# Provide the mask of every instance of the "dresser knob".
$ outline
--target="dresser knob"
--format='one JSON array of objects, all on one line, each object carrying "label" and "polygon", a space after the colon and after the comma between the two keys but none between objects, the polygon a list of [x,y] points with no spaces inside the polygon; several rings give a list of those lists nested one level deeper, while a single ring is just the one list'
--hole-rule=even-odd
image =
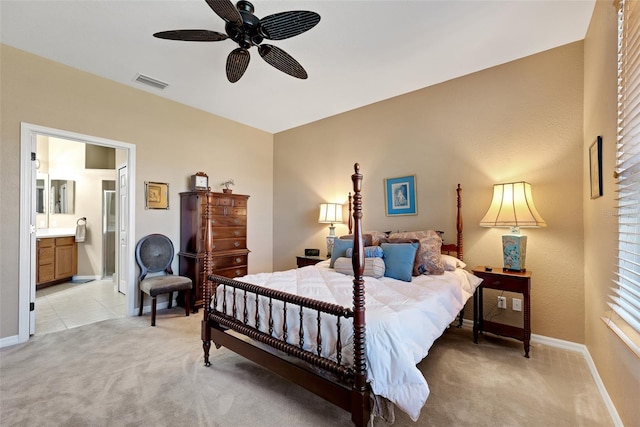
[{"label": "dresser knob", "polygon": [[216,249],[216,245],[214,243],[212,246],[212,249]]},{"label": "dresser knob", "polygon": [[236,241],[235,243],[234,241],[234,246],[237,247],[241,246],[240,245],[240,243]]},{"label": "dresser knob", "polygon": [[211,219],[211,223],[214,224],[216,223],[216,220],[215,219]]},{"label": "dresser knob", "polygon": [[235,230],[234,233],[237,237],[240,233],[240,231],[239,230]]},{"label": "dresser knob", "polygon": [[235,221],[235,224],[239,224],[240,223],[239,219],[235,219],[234,223]]},{"label": "dresser knob", "polygon": [[235,274],[236,276],[240,276],[242,272],[240,271],[242,270],[236,270]]},{"label": "dresser knob", "polygon": [[235,260],[235,262],[239,264],[240,262],[241,264],[242,259],[239,257],[238,256]]}]

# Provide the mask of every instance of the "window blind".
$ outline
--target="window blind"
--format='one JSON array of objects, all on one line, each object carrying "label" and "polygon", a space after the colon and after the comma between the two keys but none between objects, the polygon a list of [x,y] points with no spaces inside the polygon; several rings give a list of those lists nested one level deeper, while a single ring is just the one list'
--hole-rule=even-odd
[{"label": "window blind", "polygon": [[640,356],[640,5],[638,1],[623,0],[619,3],[618,16],[618,115],[616,172],[618,197],[618,246],[617,271],[608,303],[612,310],[608,323],[617,334]]}]

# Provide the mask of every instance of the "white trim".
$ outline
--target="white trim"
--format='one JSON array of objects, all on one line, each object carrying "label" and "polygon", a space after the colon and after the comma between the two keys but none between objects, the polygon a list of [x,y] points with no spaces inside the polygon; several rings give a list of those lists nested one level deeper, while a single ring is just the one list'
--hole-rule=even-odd
[{"label": "white trim", "polygon": [[[625,427],[613,403],[600,376],[593,360],[586,346],[582,344],[540,335],[531,334],[531,342],[582,354],[585,360],[612,421],[616,427]],[[473,321],[468,319],[463,319],[463,327],[469,329],[473,329]]]},{"label": "white trim", "polygon": [[5,338],[0,338],[0,348],[3,348],[18,344],[19,344],[24,341],[20,341],[19,336],[20,335],[12,335],[14,336],[3,337]]},{"label": "white trim", "polygon": [[[87,135],[21,122],[21,140],[20,205],[20,238],[19,251],[20,255],[19,272],[19,288],[18,343],[25,342],[29,339],[29,312],[31,284],[31,279],[35,273],[35,251],[35,245],[25,245],[32,237],[30,219],[26,212],[30,212],[32,200],[32,184],[31,175],[33,166],[30,157],[30,153],[35,151],[34,136],[38,134],[96,145],[120,148],[127,150],[129,219],[128,230],[128,249],[127,262],[131,263],[135,258],[135,204],[136,148],[134,144]],[[136,291],[135,268],[129,268],[127,280],[128,285],[126,314],[132,317],[135,313],[135,299]],[[6,344],[3,338],[0,342],[0,348],[10,344]],[[7,342],[14,343],[12,339]]]}]

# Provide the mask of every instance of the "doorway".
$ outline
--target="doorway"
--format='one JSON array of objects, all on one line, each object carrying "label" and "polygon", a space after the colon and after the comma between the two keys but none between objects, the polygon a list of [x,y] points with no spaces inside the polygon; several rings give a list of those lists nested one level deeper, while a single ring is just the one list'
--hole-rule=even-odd
[{"label": "doorway", "polygon": [[[26,342],[35,329],[35,315],[34,311],[36,270],[36,199],[37,192],[36,143],[38,135],[123,150],[124,155],[118,169],[125,168],[128,178],[123,190],[127,192],[127,206],[121,211],[127,216],[121,220],[126,226],[126,232],[120,235],[119,245],[127,247],[124,251],[117,251],[115,260],[119,274],[125,275],[119,282],[126,281],[126,316],[132,316],[135,312],[135,270],[130,265],[134,257],[135,244],[134,239],[135,210],[133,204],[135,200],[135,168],[135,148],[133,144],[65,131],[26,123],[21,123],[21,167],[20,238],[19,331],[18,338],[19,342]],[[96,231],[100,232],[100,225]]]}]

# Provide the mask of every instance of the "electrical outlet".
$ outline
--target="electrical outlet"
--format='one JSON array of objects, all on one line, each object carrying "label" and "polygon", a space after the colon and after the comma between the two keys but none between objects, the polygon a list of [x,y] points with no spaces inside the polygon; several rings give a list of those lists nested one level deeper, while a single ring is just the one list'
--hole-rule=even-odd
[{"label": "electrical outlet", "polygon": [[498,296],[498,303],[497,301],[498,308],[504,309],[508,308],[506,306],[506,297],[502,296]]},{"label": "electrical outlet", "polygon": [[513,311],[522,311],[522,300],[517,298],[513,298],[512,301],[512,307]]}]

